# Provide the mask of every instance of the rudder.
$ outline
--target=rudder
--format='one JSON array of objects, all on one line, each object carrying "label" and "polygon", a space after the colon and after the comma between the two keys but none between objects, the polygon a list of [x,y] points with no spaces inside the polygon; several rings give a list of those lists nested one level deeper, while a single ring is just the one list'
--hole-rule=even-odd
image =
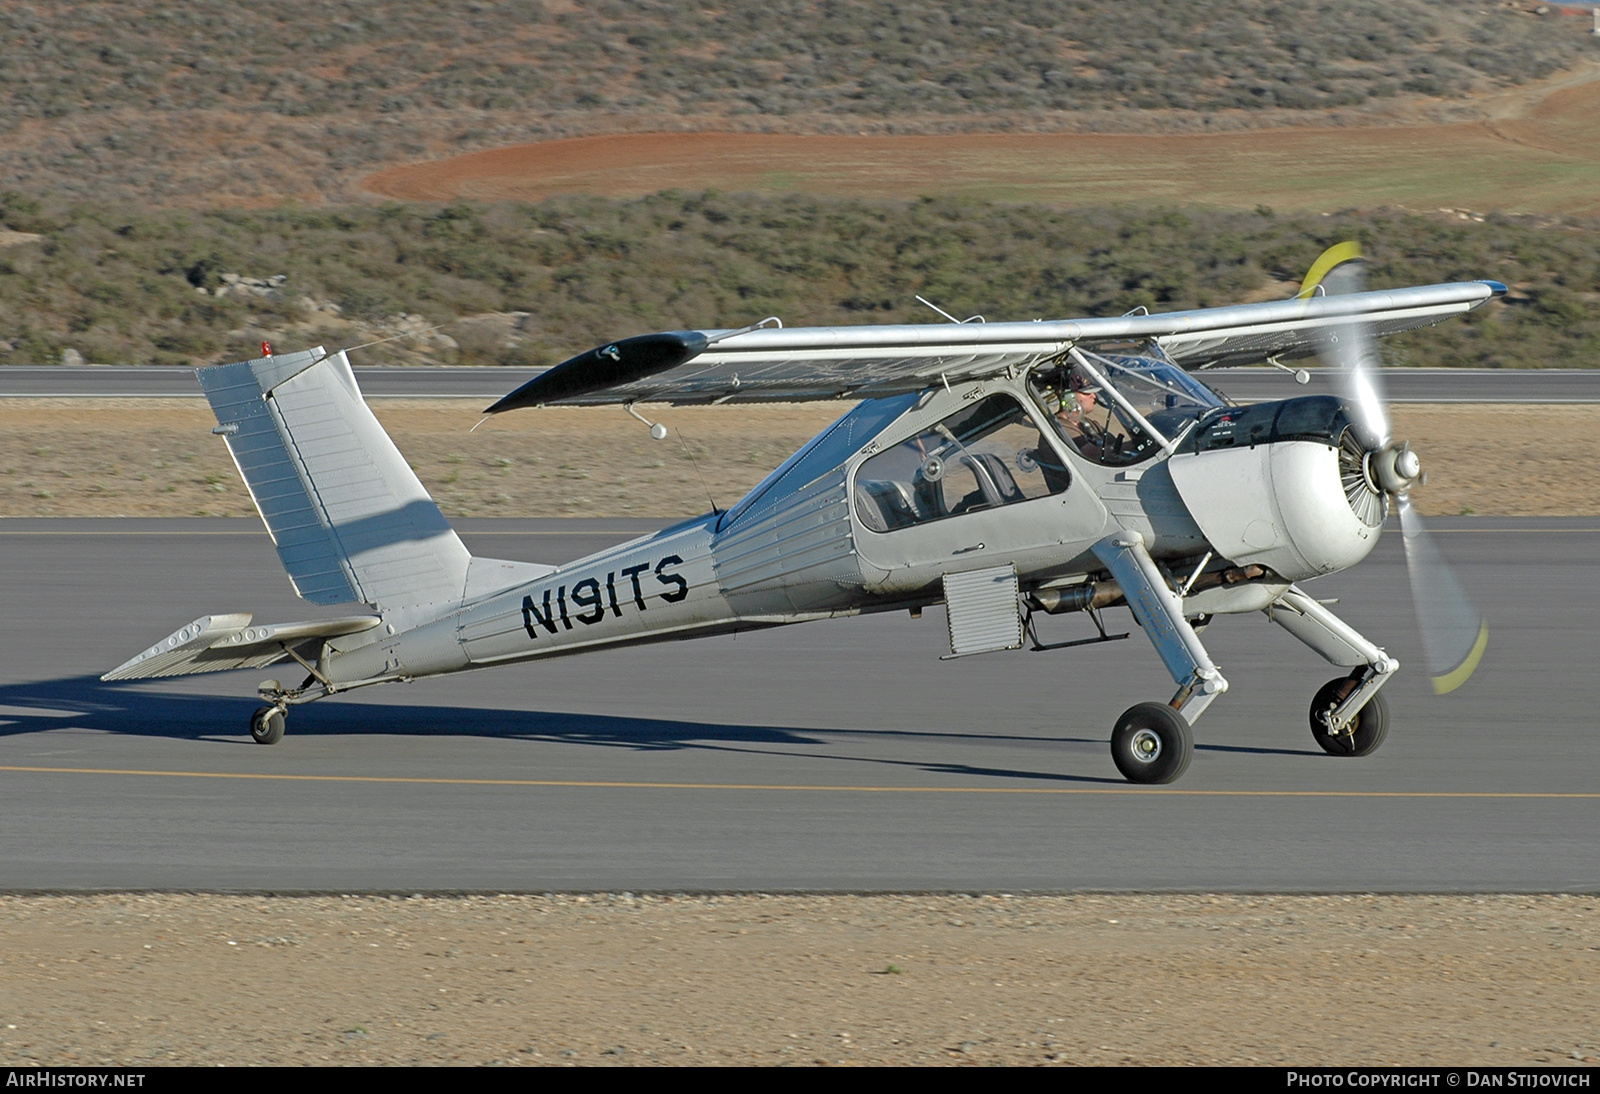
[{"label": "rudder", "polygon": [[461,599],[472,557],[364,401],[344,351],[330,356],[320,348],[196,370],[219,424],[216,432],[223,436],[299,596],[317,604],[363,602],[387,609]]}]

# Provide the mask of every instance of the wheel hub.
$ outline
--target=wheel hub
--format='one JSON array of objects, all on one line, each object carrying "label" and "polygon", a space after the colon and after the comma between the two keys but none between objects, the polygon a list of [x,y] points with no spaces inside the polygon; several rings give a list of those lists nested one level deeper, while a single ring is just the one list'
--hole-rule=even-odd
[{"label": "wheel hub", "polygon": [[1131,750],[1134,758],[1144,763],[1151,763],[1160,756],[1162,749],[1160,737],[1154,732],[1148,729],[1140,729],[1133,736],[1131,740]]}]

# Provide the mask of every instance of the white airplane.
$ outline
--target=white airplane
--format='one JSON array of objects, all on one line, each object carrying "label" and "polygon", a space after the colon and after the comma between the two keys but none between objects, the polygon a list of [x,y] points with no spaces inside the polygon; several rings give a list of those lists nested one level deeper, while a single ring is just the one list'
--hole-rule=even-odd
[{"label": "white airplane", "polygon": [[[952,658],[1043,645],[1034,626],[1038,615],[1085,611],[1098,632],[1082,642],[1111,641],[1101,613],[1126,604],[1177,684],[1170,700],[1134,704],[1115,724],[1110,743],[1117,768],[1135,783],[1174,781],[1192,759],[1192,723],[1229,685],[1199,637],[1215,615],[1260,613],[1341,669],[1310,703],[1310,730],[1326,752],[1353,757],[1373,752],[1388,731],[1381,689],[1400,665],[1296,583],[1358,564],[1375,546],[1392,503],[1399,510],[1427,656],[1438,691],[1460,686],[1484,654],[1488,628],[1427,538],[1407,496],[1422,468],[1410,446],[1391,439],[1370,338],[1463,314],[1505,289],[1487,280],[1364,293],[1359,252],[1347,243],[1322,256],[1295,299],[1194,311],[1073,320],[784,329],[772,319],[745,329],[676,331],[630,338],[593,349],[545,372],[489,408],[492,414],[529,406],[617,404],[647,423],[634,403],[706,404],[834,399],[856,404],[729,509],[705,514],[561,566],[471,556],[364,402],[345,354],[317,349],[198,369],[203,390],[298,595],[318,605],[355,605],[353,615],[307,622],[256,624],[247,613],[204,615],[102,677],[118,681],[294,663],[306,675],[296,686],[265,680],[250,732],[263,745],[282,740],[288,707],[362,687],[635,644],[945,604]],[[1349,393],[1234,407],[1186,371],[1227,363],[1292,359],[1320,352],[1343,367]]]}]

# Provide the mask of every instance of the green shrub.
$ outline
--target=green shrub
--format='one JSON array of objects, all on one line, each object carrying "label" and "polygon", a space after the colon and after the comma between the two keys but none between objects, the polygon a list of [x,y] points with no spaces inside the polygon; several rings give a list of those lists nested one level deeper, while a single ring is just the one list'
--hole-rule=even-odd
[{"label": "green shrub", "polygon": [[[12,344],[6,363],[54,363],[69,346],[93,360],[135,363],[202,363],[254,354],[263,338],[285,349],[308,344],[356,345],[416,327],[482,313],[527,313],[508,327],[446,327],[460,352],[415,336],[360,351],[362,363],[424,360],[547,365],[604,340],[661,328],[739,326],[775,313],[791,325],[936,321],[913,297],[919,293],[960,316],[981,313],[991,320],[1118,314],[1139,306],[1166,311],[1231,303],[1274,282],[1295,282],[1325,246],[1349,237],[1364,242],[1376,287],[1489,277],[1514,285],[1513,297],[1469,318],[1390,342],[1411,363],[1496,366],[1594,365],[1600,322],[1600,224],[1495,215],[1482,223],[1394,212],[1316,216],[1273,213],[1096,208],[1070,210],[937,199],[898,203],[670,191],[631,201],[572,196],[536,204],[400,206],[132,214],[109,205],[42,205],[31,215],[49,229],[45,242],[0,249],[0,338]],[[216,295],[226,275],[286,279],[268,293]]]}]

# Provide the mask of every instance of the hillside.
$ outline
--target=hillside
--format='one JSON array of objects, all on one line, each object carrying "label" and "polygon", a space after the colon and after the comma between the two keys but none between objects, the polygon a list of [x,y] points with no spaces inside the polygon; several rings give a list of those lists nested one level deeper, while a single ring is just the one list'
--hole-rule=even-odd
[{"label": "hillside", "polygon": [[[176,7],[147,0],[40,5],[0,1],[0,299],[0,363],[202,363],[258,353],[258,343],[353,345],[404,336],[362,352],[364,361],[550,364],[605,338],[674,326],[738,325],[771,313],[803,324],[925,320],[913,293],[994,318],[1116,313],[1138,305],[1167,310],[1284,294],[1322,245],[1352,235],[1368,242],[1379,285],[1492,275],[1514,286],[1510,301],[1394,349],[1400,361],[1518,367],[1600,363],[1600,223],[1594,220],[1592,116],[1600,51],[1585,19],[1445,0],[1171,0],[1131,6],[1104,0],[1001,0],[980,10],[873,0],[486,2],[441,7],[416,0],[321,0],[253,6],[198,0]],[[605,159],[584,139],[505,147],[545,137],[697,129],[700,138],[606,137],[627,154]],[[1043,153],[1026,142],[1094,131]],[[730,138],[751,146],[708,153],[703,142]],[[1438,206],[1548,214],[1437,213]],[[765,143],[782,137],[798,144],[780,160]]]},{"label": "hillside", "polygon": [[548,2],[525,0],[438,5],[418,0],[307,0],[293,4],[241,5],[220,0],[35,3],[0,1],[0,189],[200,208],[359,197],[354,181],[381,166],[550,137],[626,131],[709,129],[803,133],[1195,131],[1261,126],[1347,124],[1472,114],[1472,97],[1546,76],[1600,55],[1585,19],[1451,0],[1232,0],[1167,0],[1130,6],[1109,0],[997,0],[978,9],[872,0]]}]

